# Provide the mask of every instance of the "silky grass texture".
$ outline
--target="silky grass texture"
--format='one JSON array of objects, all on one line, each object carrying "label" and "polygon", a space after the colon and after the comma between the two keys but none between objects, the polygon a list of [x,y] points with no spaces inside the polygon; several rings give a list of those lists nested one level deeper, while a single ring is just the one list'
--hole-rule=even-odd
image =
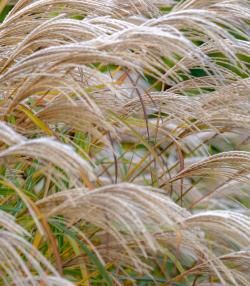
[{"label": "silky grass texture", "polygon": [[1,22],[0,27],[0,286],[66,286],[131,285],[148,286],[155,285],[178,286],[249,286],[250,276],[250,67],[250,0],[50,0],[21,0],[17,1],[0,1]]}]

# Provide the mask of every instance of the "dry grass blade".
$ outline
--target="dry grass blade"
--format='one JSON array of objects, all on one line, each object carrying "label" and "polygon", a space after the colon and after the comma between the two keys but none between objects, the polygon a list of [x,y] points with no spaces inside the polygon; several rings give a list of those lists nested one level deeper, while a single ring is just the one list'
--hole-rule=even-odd
[{"label": "dry grass blade", "polygon": [[[9,164],[24,160],[30,165],[44,166],[44,172],[41,168],[41,172],[49,173],[48,172],[46,165],[54,166],[53,174],[56,180],[63,179],[67,181],[69,180],[70,185],[75,186],[81,185],[85,183],[89,186],[91,180],[95,178],[91,167],[88,162],[87,162],[76,154],[72,148],[56,141],[56,140],[49,138],[42,138],[30,140],[27,140],[15,132],[6,125],[2,124],[1,132],[6,136],[2,139],[6,143],[10,143],[13,145],[8,148],[1,151],[0,156],[2,163],[9,159]],[[38,160],[38,162],[32,161],[33,160]]]},{"label": "dry grass blade", "polygon": [[17,133],[10,127],[6,124],[2,122],[0,122],[0,130],[1,142],[2,142],[8,145],[12,145],[20,143],[26,140],[25,139],[25,138],[19,134]]},{"label": "dry grass blade", "polygon": [[[32,285],[37,286],[42,284],[51,285],[63,285],[68,286],[72,285],[71,283],[59,277],[59,275],[46,259],[30,244],[27,241],[24,237],[30,235],[21,227],[15,223],[14,218],[2,211],[0,211],[0,265],[1,281],[2,285],[19,285],[25,286]],[[30,263],[24,263],[24,258],[27,259]],[[52,273],[51,277],[48,273]]]},{"label": "dry grass blade", "polygon": [[183,170],[172,179],[173,181],[184,177],[197,176],[216,176],[230,178],[237,178],[237,173],[239,173],[239,179],[245,180],[249,181],[250,160],[250,156],[249,152],[230,151],[232,152],[224,152],[210,157],[197,163],[193,164],[189,166]]},{"label": "dry grass blade", "polygon": [[[168,198],[156,190],[129,184],[120,184],[101,188],[91,192],[84,190],[74,190],[62,192],[38,202],[38,206],[49,217],[60,215],[67,217],[71,224],[78,222],[79,227],[83,223],[91,223],[101,229],[94,235],[103,239],[103,235],[108,232],[111,236],[108,243],[109,249],[107,253],[101,244],[94,248],[107,263],[111,259],[120,259],[120,263],[132,263],[137,270],[147,272],[147,268],[143,268],[143,261],[140,257],[156,251],[166,253],[172,260],[171,251],[178,257],[183,255],[187,259],[196,260],[200,268],[199,263],[206,265],[209,269],[221,282],[226,281],[231,285],[237,284],[241,277],[234,277],[233,271],[219,255],[228,255],[236,249],[248,247],[250,227],[248,217],[227,211],[218,211],[208,212],[192,215],[174,203]],[[121,252],[126,252],[121,256],[114,251],[119,247]],[[209,235],[209,247],[206,239]],[[105,248],[105,239],[103,243]]]}]

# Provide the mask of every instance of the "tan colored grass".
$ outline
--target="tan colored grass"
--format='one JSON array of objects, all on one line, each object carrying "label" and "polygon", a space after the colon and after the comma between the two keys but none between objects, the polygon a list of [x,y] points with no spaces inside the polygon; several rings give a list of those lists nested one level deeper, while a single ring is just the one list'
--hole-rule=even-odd
[{"label": "tan colored grass", "polygon": [[147,278],[152,285],[175,285],[248,286],[250,278],[250,252],[249,195],[250,161],[249,32],[250,5],[247,0],[222,0],[218,1],[192,0],[173,1],[169,0],[104,1],[100,0],[19,0],[0,27],[0,205],[2,209],[0,215],[0,284],[7,285],[111,285],[140,285],[140,279]]}]

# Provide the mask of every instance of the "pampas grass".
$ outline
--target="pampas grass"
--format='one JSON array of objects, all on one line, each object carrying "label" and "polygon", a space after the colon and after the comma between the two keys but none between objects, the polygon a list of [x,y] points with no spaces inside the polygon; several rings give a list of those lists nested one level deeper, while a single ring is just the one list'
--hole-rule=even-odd
[{"label": "pampas grass", "polygon": [[[228,0],[212,1],[200,0],[164,1],[132,0],[126,2],[118,0],[103,1],[99,0],[19,0],[8,14],[0,26],[0,285],[167,285],[214,286],[221,285],[248,286],[250,277],[250,234],[249,211],[250,156],[249,139],[250,133],[249,30],[250,5],[247,0]],[[4,0],[0,6],[1,12],[8,3]]]}]

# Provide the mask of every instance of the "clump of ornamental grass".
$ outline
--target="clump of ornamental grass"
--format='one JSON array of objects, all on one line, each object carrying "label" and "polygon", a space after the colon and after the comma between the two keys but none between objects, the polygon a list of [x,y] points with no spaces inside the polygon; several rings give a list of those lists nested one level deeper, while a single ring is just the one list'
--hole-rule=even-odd
[{"label": "clump of ornamental grass", "polygon": [[[250,4],[248,0],[128,0],[19,0],[0,24],[0,285],[77,285],[82,286],[99,285],[248,286],[250,279],[250,188],[250,43]],[[1,1],[0,11],[10,11],[7,1]]]}]

